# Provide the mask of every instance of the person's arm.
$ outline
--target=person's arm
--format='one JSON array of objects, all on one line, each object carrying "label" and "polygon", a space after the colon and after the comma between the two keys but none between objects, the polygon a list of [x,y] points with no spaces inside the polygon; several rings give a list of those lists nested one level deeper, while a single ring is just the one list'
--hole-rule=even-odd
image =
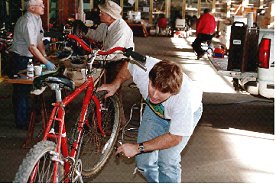
[{"label": "person's arm", "polygon": [[98,29],[88,29],[88,31],[84,36],[92,39],[96,41],[97,42],[103,42],[104,38],[106,34],[107,26],[103,23],[101,24],[96,28]]},{"label": "person's arm", "polygon": [[44,57],[47,57],[47,55],[45,50],[45,46],[42,40],[38,43],[37,47],[40,52],[41,52]]},{"label": "person's arm", "polygon": [[[166,133],[166,134],[160,136],[148,141],[144,142],[143,141],[144,148],[144,152],[150,152],[150,151],[166,149],[177,145],[181,142],[183,137],[178,135],[174,135],[170,133]],[[140,153],[139,146],[139,144],[135,143],[128,143],[121,145],[117,150],[116,154],[122,153],[124,156],[128,157],[132,157]]]},{"label": "person's arm", "polygon": [[[47,69],[50,70],[55,70],[56,68],[56,66],[46,58],[45,48],[43,52],[43,50],[44,45],[40,45],[44,43],[39,43],[37,47],[36,46],[32,44],[29,46],[29,50],[35,58],[37,58],[41,63],[45,64]],[[39,50],[42,49],[42,51]]]},{"label": "person's arm", "polygon": [[129,71],[127,67],[128,66],[128,62],[125,62],[122,66],[116,77],[112,82],[111,84],[104,84],[97,89],[97,91],[102,91],[104,90],[108,92],[105,97],[106,98],[115,94],[116,91],[120,88],[121,84],[132,77],[130,72]]},{"label": "person's arm", "polygon": [[[29,50],[35,58],[36,58],[42,63],[46,64],[48,61],[43,55],[44,54],[40,52],[40,50],[41,48],[40,49],[37,47],[41,47],[41,46],[36,47],[36,46],[32,44],[29,46]],[[46,52],[45,55],[46,56]]]}]

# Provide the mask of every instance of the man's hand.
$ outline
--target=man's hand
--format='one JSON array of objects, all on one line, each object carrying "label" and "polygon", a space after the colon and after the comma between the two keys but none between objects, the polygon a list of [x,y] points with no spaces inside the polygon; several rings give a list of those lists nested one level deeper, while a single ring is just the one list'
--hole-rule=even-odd
[{"label": "man's hand", "polygon": [[56,67],[52,62],[48,61],[47,62],[45,65],[48,71],[49,70],[55,70],[56,68]]},{"label": "man's hand", "polygon": [[105,98],[107,98],[114,95],[120,86],[113,84],[104,84],[98,88],[97,91],[97,92],[100,91],[107,91],[107,95],[106,93]]},{"label": "man's hand", "polygon": [[123,144],[119,147],[118,148],[116,152],[116,155],[121,153],[123,156],[128,157],[128,158],[133,157],[138,154],[139,154],[139,149],[137,148],[139,148],[138,144],[134,144],[126,143],[127,144]]}]

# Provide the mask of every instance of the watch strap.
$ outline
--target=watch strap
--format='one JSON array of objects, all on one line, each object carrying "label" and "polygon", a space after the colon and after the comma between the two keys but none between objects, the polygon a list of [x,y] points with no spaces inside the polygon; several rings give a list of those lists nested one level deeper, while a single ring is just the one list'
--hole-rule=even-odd
[{"label": "watch strap", "polygon": [[140,153],[144,153],[145,152],[144,149],[144,144],[143,143],[139,143],[139,148],[138,148]]}]

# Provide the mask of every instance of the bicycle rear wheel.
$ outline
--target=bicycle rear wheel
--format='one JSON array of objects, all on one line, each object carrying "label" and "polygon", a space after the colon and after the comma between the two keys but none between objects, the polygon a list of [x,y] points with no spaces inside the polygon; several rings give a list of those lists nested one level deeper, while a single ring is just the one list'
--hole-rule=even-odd
[{"label": "bicycle rear wheel", "polygon": [[103,167],[107,161],[111,154],[113,150],[120,130],[119,111],[119,100],[115,95],[104,100],[105,92],[100,92],[95,94],[100,101],[101,105],[102,125],[104,131],[106,135],[103,137],[98,127],[97,122],[95,104],[91,103],[88,109],[86,120],[90,121],[89,122],[89,127],[86,126],[81,147],[80,156],[79,158],[82,160],[82,175],[85,177],[91,177],[98,173]]},{"label": "bicycle rear wheel", "polygon": [[[53,159],[56,146],[57,145],[53,142],[49,141],[42,141],[38,143],[29,151],[29,152],[26,157],[23,161],[18,170],[15,177],[14,182],[19,183],[53,183],[52,177],[54,173],[53,168],[54,163],[57,162]],[[63,174],[63,167],[59,163],[57,171],[57,182],[62,182]]]}]

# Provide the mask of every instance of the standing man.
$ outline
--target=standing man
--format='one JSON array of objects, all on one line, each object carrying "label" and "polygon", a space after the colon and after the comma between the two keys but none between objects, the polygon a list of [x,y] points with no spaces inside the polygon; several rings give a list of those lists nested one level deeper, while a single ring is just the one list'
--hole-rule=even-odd
[{"label": "standing man", "polygon": [[121,153],[127,157],[131,157],[136,156],[136,163],[138,169],[149,182],[181,182],[181,168],[180,164],[182,151],[185,147],[191,136],[202,114],[202,91],[195,87],[190,78],[184,74],[181,66],[171,61],[160,61],[154,58],[147,58],[146,64],[147,70],[146,72],[137,66],[130,63],[124,65],[113,82],[109,84],[102,85],[98,90],[105,90],[108,92],[105,97],[112,96],[121,85],[125,81],[132,77],[146,102],[142,120],[138,132],[138,138],[137,143],[126,143],[120,146],[116,153]]},{"label": "standing man", "polygon": [[[11,76],[18,73],[19,71],[27,68],[27,64],[30,59],[36,58],[40,62],[46,65],[47,70],[55,70],[56,66],[46,58],[46,54],[44,45],[42,40],[44,31],[42,27],[42,22],[40,16],[44,14],[44,8],[43,0],[26,0],[24,6],[26,10],[27,10],[25,14],[19,18],[15,26],[12,46],[11,47],[12,57],[11,62]],[[13,95],[12,95],[16,126],[19,128],[28,128],[29,108],[28,95],[31,89],[31,85],[23,85],[15,84],[13,90]]]},{"label": "standing man", "polygon": [[197,57],[198,59],[202,57],[204,54],[204,52],[202,48],[201,47],[201,43],[205,42],[206,41],[211,41],[214,34],[215,33],[216,23],[214,16],[210,14],[210,9],[204,9],[204,13],[199,19],[196,28],[196,38],[194,42],[193,41],[192,46],[197,55]]}]

